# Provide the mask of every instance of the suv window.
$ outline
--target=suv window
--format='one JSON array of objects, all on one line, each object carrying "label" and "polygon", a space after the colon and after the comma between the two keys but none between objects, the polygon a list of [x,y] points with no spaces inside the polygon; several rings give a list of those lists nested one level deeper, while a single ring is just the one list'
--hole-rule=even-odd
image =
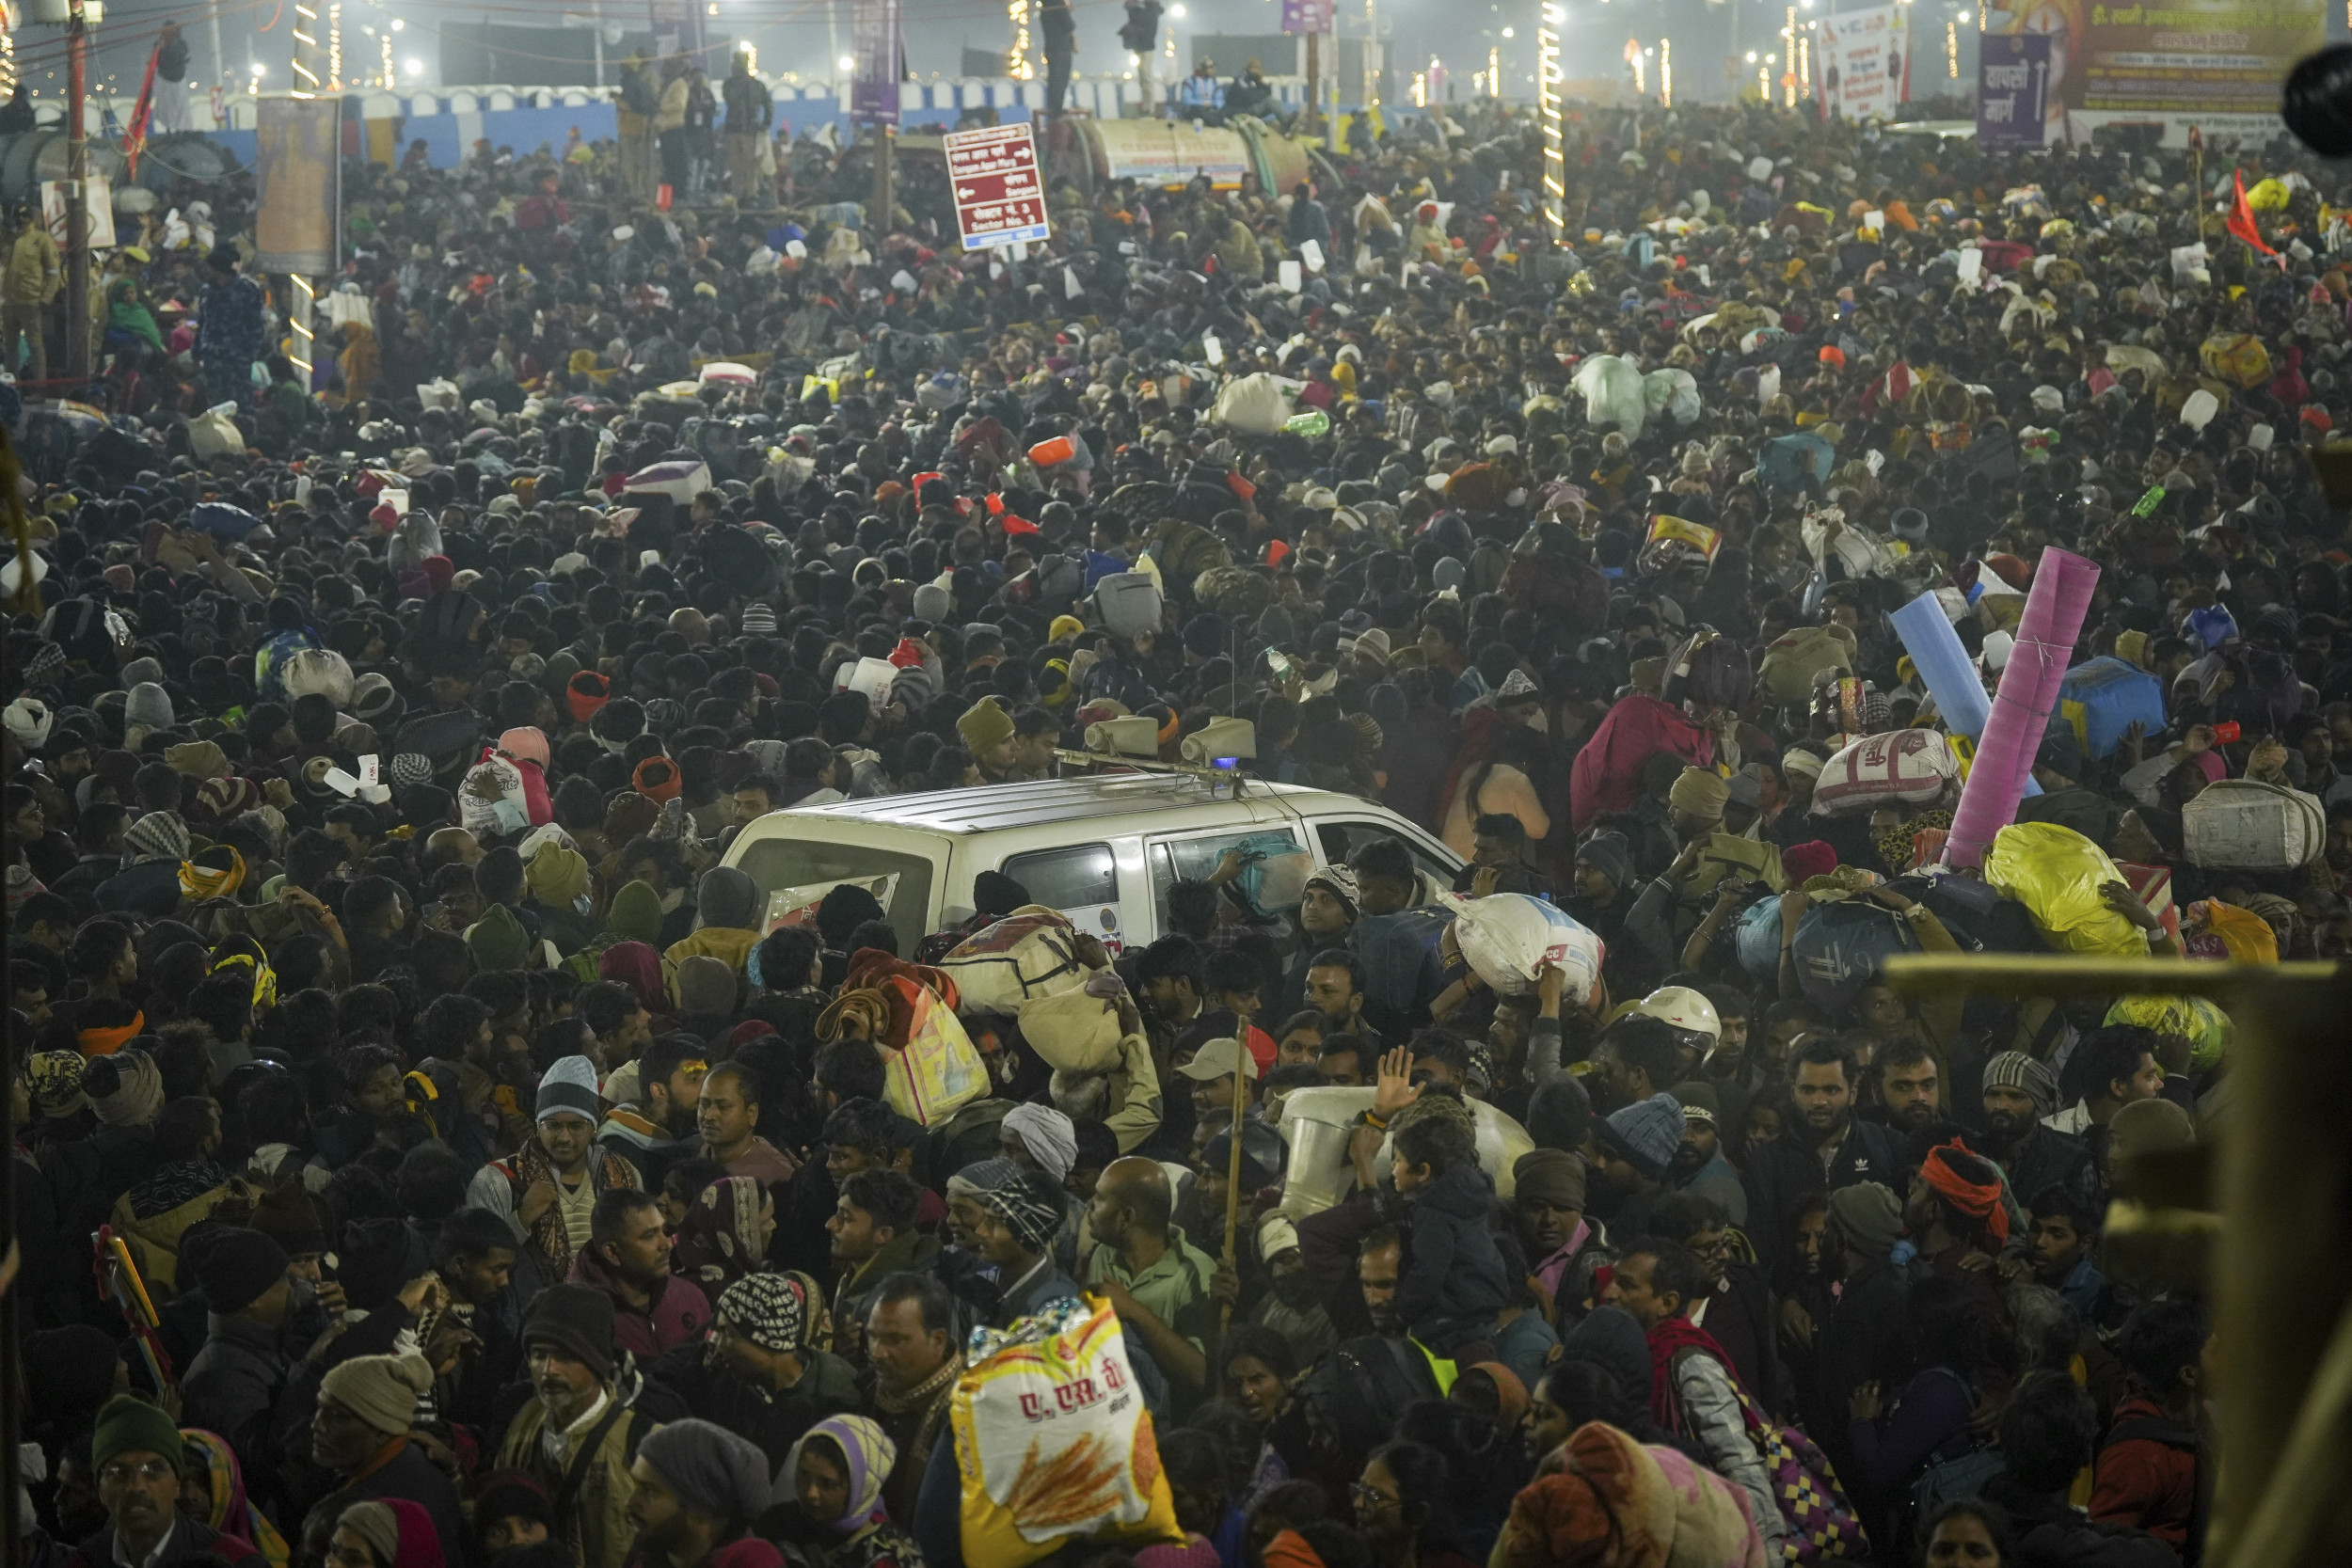
[{"label": "suv window", "polygon": [[[1297,850],[1297,835],[1285,825],[1268,824],[1239,832],[1221,832],[1153,842],[1147,852],[1159,930],[1168,932],[1168,899],[1169,889],[1180,880],[1205,880],[1214,873],[1227,851],[1239,847],[1271,852],[1278,840]],[[1295,907],[1303,878],[1279,878],[1267,886],[1246,868],[1242,879],[1245,890],[1256,896],[1270,895],[1272,907],[1259,906],[1265,914],[1277,914]]]},{"label": "suv window", "polygon": [[1436,853],[1416,835],[1400,831],[1393,825],[1385,822],[1322,818],[1312,824],[1327,863],[1343,863],[1357,847],[1377,838],[1395,837],[1405,844],[1411,853],[1416,868],[1438,888],[1451,888],[1459,866]]},{"label": "suv window", "polygon": [[[885,888],[885,916],[900,938],[902,951],[911,952],[928,931],[932,863],[925,857],[853,845],[779,837],[760,839],[746,850],[739,865],[761,891],[764,908],[776,902],[774,895],[784,890],[794,890],[790,902],[819,899],[830,885],[844,880],[872,881],[896,877]],[[763,918],[763,930],[781,911],[769,907]]]},{"label": "suv window", "polygon": [[1097,843],[1020,854],[1008,858],[998,869],[1026,889],[1031,902],[1062,911],[1119,903],[1118,877],[1114,856],[1108,844]]}]

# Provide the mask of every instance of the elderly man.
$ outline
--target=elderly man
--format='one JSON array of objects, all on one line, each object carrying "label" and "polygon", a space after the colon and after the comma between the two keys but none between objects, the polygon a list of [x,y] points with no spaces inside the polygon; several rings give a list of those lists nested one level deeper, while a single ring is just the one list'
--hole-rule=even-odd
[{"label": "elderly man", "polygon": [[767,1461],[759,1447],[707,1420],[691,1418],[668,1424],[645,1436],[630,1470],[635,1483],[627,1510],[637,1532],[632,1557],[648,1568],[781,1568],[783,1558],[773,1544],[749,1533],[749,1527],[769,1506],[771,1484]]},{"label": "elderly man", "polygon": [[117,1394],[100,1410],[91,1437],[90,1456],[100,1500],[107,1513],[107,1526],[80,1544],[72,1555],[72,1568],[118,1568],[125,1563],[146,1568],[178,1568],[201,1561],[229,1562],[231,1568],[262,1568],[262,1558],[248,1544],[235,1542],[180,1511],[183,1447],[179,1430],[162,1410],[131,1394]]},{"label": "elderly man", "polygon": [[[631,1459],[652,1422],[622,1399],[614,1386],[614,1311],[611,1298],[591,1287],[566,1284],[548,1287],[534,1302],[522,1332],[532,1395],[509,1424],[496,1466],[528,1472],[554,1496],[570,1498],[556,1513],[555,1534],[583,1568],[623,1568],[636,1529],[628,1509],[635,1483]],[[576,1485],[568,1479],[577,1463],[580,1474]]]},{"label": "elderly man", "polygon": [[310,1429],[310,1457],[339,1480],[337,1489],[312,1510],[305,1536],[321,1524],[330,1527],[354,1502],[405,1498],[422,1507],[431,1517],[444,1560],[456,1565],[471,1560],[471,1539],[453,1483],[410,1437],[418,1399],[433,1387],[433,1370],[421,1355],[358,1354],[333,1367],[321,1382]]}]

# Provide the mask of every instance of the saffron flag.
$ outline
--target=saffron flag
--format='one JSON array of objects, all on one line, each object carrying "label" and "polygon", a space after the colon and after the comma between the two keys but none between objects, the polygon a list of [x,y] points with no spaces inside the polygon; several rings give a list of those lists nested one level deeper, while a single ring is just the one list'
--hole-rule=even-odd
[{"label": "saffron flag", "polygon": [[126,177],[135,179],[139,159],[145,147],[153,109],[153,96],[161,44],[151,52],[129,127],[123,137],[122,146],[126,163]]}]

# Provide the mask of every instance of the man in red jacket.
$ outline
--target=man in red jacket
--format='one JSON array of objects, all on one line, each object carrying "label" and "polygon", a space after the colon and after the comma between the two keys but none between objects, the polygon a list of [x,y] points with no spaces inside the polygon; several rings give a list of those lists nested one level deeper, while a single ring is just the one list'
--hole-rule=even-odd
[{"label": "man in red jacket", "polygon": [[2120,1331],[2115,1347],[2128,1373],[2130,1393],[2118,1406],[2105,1445],[2096,1457],[2090,1513],[2095,1521],[2143,1529],[2180,1548],[2195,1561],[2205,1511],[2199,1504],[2200,1435],[2196,1418],[2204,1383],[2202,1358],[2211,1331],[2204,1305],[2192,1299],[2168,1298],[2144,1304],[2134,1310]]},{"label": "man in red jacket", "polygon": [[569,1281],[600,1290],[614,1303],[614,1345],[641,1357],[650,1358],[677,1346],[700,1341],[712,1319],[708,1301],[697,1284],[671,1274],[673,1244],[655,1195],[635,1189],[613,1189],[599,1196],[593,1212],[590,1245],[577,1255]]}]

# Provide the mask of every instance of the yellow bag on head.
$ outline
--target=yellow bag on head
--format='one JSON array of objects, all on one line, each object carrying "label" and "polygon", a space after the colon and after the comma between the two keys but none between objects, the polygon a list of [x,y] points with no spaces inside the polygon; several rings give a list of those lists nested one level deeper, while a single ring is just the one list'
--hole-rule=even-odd
[{"label": "yellow bag on head", "polygon": [[1184,1542],[1157,1450],[1153,1426],[1130,1366],[1118,1319],[1104,1297],[1061,1300],[1005,1331],[976,1334],[971,1362],[951,1396],[950,1419],[961,1484],[960,1533],[963,1561],[996,1568],[1025,1568],[1076,1537],[1136,1546]]},{"label": "yellow bag on head", "polygon": [[2093,842],[2077,832],[2054,823],[2031,822],[2002,827],[1984,861],[1984,880],[1997,893],[2025,906],[2051,946],[2064,951],[2145,958],[2149,947],[2140,927],[2107,905],[2100,891],[2105,884],[2125,880],[2112,860]]}]

